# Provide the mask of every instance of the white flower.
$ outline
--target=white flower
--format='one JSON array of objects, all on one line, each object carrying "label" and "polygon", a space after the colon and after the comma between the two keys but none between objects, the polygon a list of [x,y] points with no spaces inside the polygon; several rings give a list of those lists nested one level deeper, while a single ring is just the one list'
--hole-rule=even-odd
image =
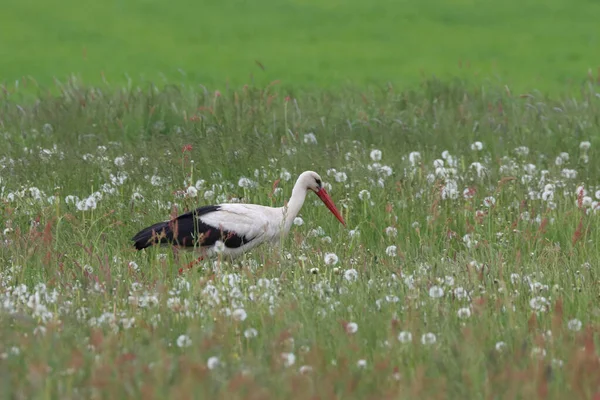
[{"label": "white flower", "polygon": [[487,196],[483,201],[483,202],[486,207],[491,207],[496,204],[496,199],[492,196]]},{"label": "white flower", "polygon": [[393,245],[391,245],[387,247],[385,251],[387,256],[391,257],[395,257],[397,254],[397,246]]},{"label": "white flower", "polygon": [[470,309],[465,307],[466,308],[460,308],[457,313],[458,317],[461,319],[466,319],[470,318],[471,314],[471,310]]},{"label": "white flower", "polygon": [[369,200],[371,196],[369,191],[365,190],[361,190],[358,195],[359,199],[363,201],[365,200]]},{"label": "white flower", "polygon": [[210,190],[206,190],[208,191],[205,191],[204,196],[203,196],[205,200],[211,200],[215,195],[214,191]]},{"label": "white flower", "polygon": [[337,264],[339,260],[337,255],[334,253],[325,253],[324,260],[326,265],[333,265]]},{"label": "white flower", "polygon": [[359,368],[365,368],[367,365],[367,361],[363,359],[359,359],[361,360],[358,360],[357,365]]},{"label": "white flower", "polygon": [[357,280],[358,276],[358,272],[354,269],[351,269],[344,271],[344,279],[351,282]]},{"label": "white flower", "polygon": [[258,335],[258,331],[254,328],[249,328],[244,331],[244,336],[247,338],[253,338],[257,336]]},{"label": "white flower", "polygon": [[213,248],[216,253],[222,253],[225,249],[225,245],[223,241],[219,240],[218,239],[215,243]]},{"label": "white flower", "polygon": [[232,314],[233,319],[237,321],[243,321],[247,318],[247,314],[245,310],[243,308],[239,308],[239,309],[234,310]]},{"label": "white flower", "polygon": [[515,149],[515,153],[517,153],[517,155],[525,156],[529,154],[529,148],[525,146],[521,146],[516,148]]},{"label": "white flower", "polygon": [[409,162],[410,162],[412,166],[416,166],[419,162],[421,159],[421,154],[418,152],[411,152],[409,155]]},{"label": "white flower", "polygon": [[207,368],[210,370],[212,370],[218,367],[220,363],[219,358],[215,356],[213,356],[209,358],[207,362]]},{"label": "white flower", "polygon": [[424,345],[430,345],[436,343],[436,341],[437,339],[435,334],[430,332],[429,333],[423,334],[421,338],[421,343]]},{"label": "white flower", "polygon": [[296,217],[295,219],[294,217],[293,224],[299,226],[303,225],[304,222],[302,218],[300,217]]},{"label": "white flower", "polygon": [[185,335],[180,335],[177,339],[176,343],[178,347],[182,348],[185,347],[189,347],[192,343],[192,342],[189,336]]},{"label": "white flower", "polygon": [[533,347],[531,352],[531,356],[538,359],[543,359],[546,355],[546,350],[542,348],[538,347]]},{"label": "white flower", "polygon": [[198,192],[197,188],[193,186],[189,186],[187,189],[186,193],[188,197],[193,197],[191,198],[197,197]]},{"label": "white flower", "polygon": [[577,331],[581,330],[582,326],[582,322],[578,319],[571,319],[568,323],[568,329],[573,331]]},{"label": "white flower", "polygon": [[444,294],[444,289],[439,286],[433,285],[429,290],[429,296],[433,298],[439,298],[443,296]]},{"label": "white flower", "polygon": [[549,304],[548,300],[544,297],[540,296],[530,299],[529,303],[531,308],[535,311],[540,311],[544,312],[546,311]]},{"label": "white flower", "polygon": [[398,335],[397,339],[402,343],[408,343],[412,342],[412,335],[410,332],[406,331],[401,331]]},{"label": "white flower", "polygon": [[291,178],[291,173],[286,170],[287,169],[282,169],[281,173],[280,174],[280,178],[284,181],[289,181]]},{"label": "white flower", "polygon": [[380,161],[382,158],[382,151],[377,149],[375,149],[370,152],[370,158],[374,161]]},{"label": "white flower", "polygon": [[308,365],[304,365],[299,368],[299,373],[303,374],[307,374],[313,371],[313,367]]},{"label": "white flower", "polygon": [[357,323],[353,322],[348,322],[350,323],[346,324],[346,332],[350,334],[353,334],[357,332],[358,328],[358,327]]},{"label": "white flower", "polygon": [[125,165],[125,158],[123,157],[117,157],[114,159],[114,163],[117,167],[121,167]]},{"label": "white flower", "polygon": [[296,358],[294,354],[292,353],[281,353],[281,357],[283,361],[284,366],[287,367],[292,366],[295,362]]},{"label": "white flower", "polygon": [[495,346],[496,351],[500,352],[504,350],[507,346],[505,342],[501,341],[500,341],[496,343]]},{"label": "white flower", "polygon": [[241,177],[238,182],[238,186],[244,188],[251,188],[255,186],[255,182],[254,182],[248,178],[244,177]]},{"label": "white flower", "polygon": [[335,174],[335,178],[336,182],[345,182],[347,179],[347,174],[343,172],[336,172]]},{"label": "white flower", "polygon": [[472,144],[471,145],[471,150],[476,151],[481,151],[483,148],[483,144],[481,143],[483,142],[477,141]]},{"label": "white flower", "polygon": [[457,299],[462,299],[468,297],[468,294],[466,290],[462,287],[458,287],[454,289],[454,295],[455,295]]},{"label": "white flower", "polygon": [[591,146],[591,143],[588,141],[582,141],[580,144],[579,148],[583,151],[587,151]]},{"label": "white flower", "polygon": [[315,134],[311,132],[304,135],[303,139],[305,144],[317,144],[317,140]]},{"label": "white flower", "polygon": [[456,199],[459,195],[457,182],[453,180],[448,180],[442,189],[441,195],[443,200],[444,199]]},{"label": "white flower", "polygon": [[398,230],[397,232],[397,228],[391,226],[387,226],[385,230],[386,235],[390,237],[394,237],[397,236]]}]

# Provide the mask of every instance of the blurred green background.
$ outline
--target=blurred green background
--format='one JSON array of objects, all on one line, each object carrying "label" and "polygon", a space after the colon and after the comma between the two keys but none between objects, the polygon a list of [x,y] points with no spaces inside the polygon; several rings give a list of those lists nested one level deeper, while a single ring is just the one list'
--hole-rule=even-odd
[{"label": "blurred green background", "polygon": [[250,83],[265,84],[274,80],[296,87],[335,87],[344,85],[392,84],[410,86],[432,76],[443,78],[455,76],[475,81],[490,81],[508,85],[514,90],[538,89],[547,92],[577,89],[587,80],[589,71],[597,78],[600,65],[600,2],[596,0],[411,0],[270,0],[256,1],[234,0],[108,0],[102,1],[80,0],[14,0],[3,3],[1,14],[0,81],[10,85],[27,75],[45,85],[74,73],[88,83],[102,83],[102,73],[109,83],[126,83],[128,75],[134,81],[184,81],[217,87]]}]

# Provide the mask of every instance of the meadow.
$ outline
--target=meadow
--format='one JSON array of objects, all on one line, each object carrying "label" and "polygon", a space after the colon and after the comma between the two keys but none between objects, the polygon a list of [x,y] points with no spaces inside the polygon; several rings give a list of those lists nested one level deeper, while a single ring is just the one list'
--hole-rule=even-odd
[{"label": "meadow", "polygon": [[151,82],[158,84],[170,83],[201,84],[215,88],[238,87],[247,83],[263,87],[276,79],[292,88],[335,88],[347,85],[384,85],[388,83],[416,88],[421,80],[435,77],[446,79],[458,76],[479,84],[507,85],[518,91],[538,90],[556,95],[577,91],[589,75],[598,79],[600,37],[597,27],[600,3],[590,0],[516,0],[494,1],[452,0],[380,0],[368,2],[360,0],[297,0],[249,2],[244,0],[204,1],[113,0],[100,2],[89,0],[64,0],[59,3],[38,0],[8,1],[0,14],[3,37],[0,49],[0,82],[12,86],[26,78],[35,79],[43,88],[53,88],[55,79],[63,81],[72,74],[91,85],[124,85],[131,81],[136,85]]},{"label": "meadow", "polygon": [[[350,398],[597,398],[600,394],[599,328],[598,223],[600,202],[599,124],[600,100],[597,86],[586,84],[579,97],[547,98],[535,92],[513,93],[502,86],[477,86],[430,80],[413,92],[385,85],[376,90],[286,91],[276,84],[260,87],[249,85],[217,91],[182,85],[103,88],[84,86],[74,80],[60,85],[60,96],[40,95],[36,102],[19,102],[18,94],[3,91],[0,112],[3,147],[0,157],[1,240],[0,245],[0,390],[3,398]],[[348,224],[345,229],[312,194],[280,250],[261,246],[233,265],[221,258],[184,269],[193,256],[162,247],[136,252],[130,239],[142,227],[197,206],[227,201],[283,205],[299,172],[317,170]]]}]

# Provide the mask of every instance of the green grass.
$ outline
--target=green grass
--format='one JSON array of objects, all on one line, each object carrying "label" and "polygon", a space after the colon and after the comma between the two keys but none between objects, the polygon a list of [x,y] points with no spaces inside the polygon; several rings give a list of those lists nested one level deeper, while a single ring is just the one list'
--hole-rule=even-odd
[{"label": "green grass", "polygon": [[416,86],[423,78],[461,76],[477,81],[506,85],[516,91],[539,90],[556,94],[577,91],[590,70],[593,79],[597,78],[600,61],[597,52],[600,42],[597,26],[600,4],[590,0],[549,0],[542,3],[530,0],[484,1],[453,0],[401,1],[382,0],[377,2],[351,1],[202,1],[181,0],[174,2],[139,0],[98,2],[67,0],[60,3],[35,0],[6,3],[0,18],[4,33],[0,51],[0,80],[9,86],[29,75],[46,88],[56,78],[62,81],[72,73],[89,83],[100,84],[104,79],[113,84],[125,83],[129,77],[135,81],[172,82],[176,81],[224,88],[228,82],[235,86],[253,81],[262,86],[277,79],[292,87],[314,88],[393,83],[404,86]]},{"label": "green grass", "polygon": [[[599,101],[591,89],[580,100],[509,96],[502,87],[488,86],[476,89],[430,81],[417,92],[306,91],[285,102],[285,92],[252,87],[222,92],[220,97],[180,85],[161,90],[97,89],[66,85],[60,97],[41,97],[38,102],[18,104],[4,97],[0,111],[4,144],[0,157],[0,236],[0,389],[3,398],[315,398],[589,398],[599,393],[598,334],[598,262],[600,255],[596,196],[600,179],[598,125]],[[129,239],[141,228],[192,207],[233,198],[255,203],[281,205],[289,195],[296,176],[308,168],[321,173],[349,226],[344,229],[312,194],[301,211],[304,225],[295,226],[280,251],[261,246],[235,265],[205,262],[179,276],[178,270],[193,258],[189,253],[176,255],[168,248],[135,252]],[[86,201],[95,193],[97,207],[82,211],[65,199],[70,195]],[[256,181],[257,187],[245,190],[237,185],[242,175]],[[285,175],[284,168],[293,176],[272,195],[274,181]],[[198,186],[198,198],[180,197],[190,184]],[[336,253],[337,265],[326,264],[326,253]],[[304,142],[304,135],[313,132],[318,144]],[[587,192],[578,204],[577,187],[582,185]],[[432,333],[436,343],[423,344],[423,338]],[[474,189],[473,197],[464,198],[464,188]],[[479,140],[482,150],[470,147]]]}]

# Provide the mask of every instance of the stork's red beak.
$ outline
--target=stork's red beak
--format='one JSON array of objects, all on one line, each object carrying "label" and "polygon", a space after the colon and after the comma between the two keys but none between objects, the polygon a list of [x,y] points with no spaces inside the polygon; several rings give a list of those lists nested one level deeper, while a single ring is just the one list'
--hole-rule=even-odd
[{"label": "stork's red beak", "polygon": [[342,216],[338,210],[330,197],[324,188],[320,188],[316,193],[318,196],[324,203],[327,207],[344,226],[346,226],[346,224]]}]

